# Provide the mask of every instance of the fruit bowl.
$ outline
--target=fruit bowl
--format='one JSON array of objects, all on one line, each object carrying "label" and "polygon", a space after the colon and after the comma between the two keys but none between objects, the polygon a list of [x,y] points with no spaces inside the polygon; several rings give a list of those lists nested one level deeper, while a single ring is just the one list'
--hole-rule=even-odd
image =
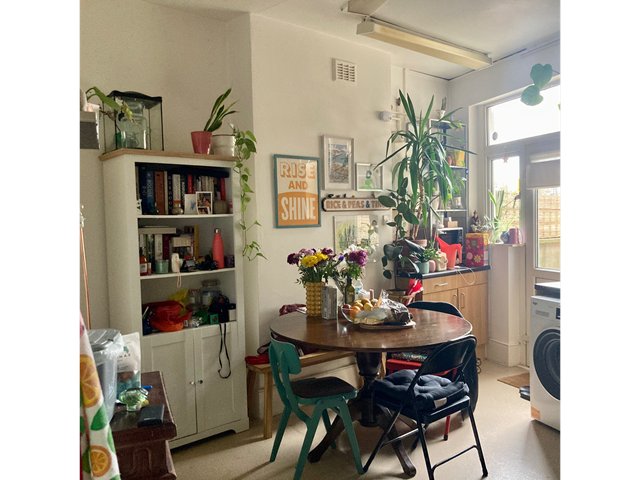
[{"label": "fruit bowl", "polygon": [[[345,308],[344,304],[343,306],[340,307],[340,310],[344,318],[350,322],[353,323],[353,319],[350,316],[351,308]],[[350,307],[349,305],[346,306]]]}]

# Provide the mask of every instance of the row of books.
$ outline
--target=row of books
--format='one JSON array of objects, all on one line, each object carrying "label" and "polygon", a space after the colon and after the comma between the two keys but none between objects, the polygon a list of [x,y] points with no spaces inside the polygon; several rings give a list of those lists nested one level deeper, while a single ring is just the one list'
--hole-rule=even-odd
[{"label": "row of books", "polygon": [[147,259],[154,265],[157,260],[170,260],[171,253],[179,253],[181,259],[197,259],[200,257],[199,238],[199,226],[185,226],[180,234],[175,227],[141,227],[138,229],[139,239],[139,245]]},{"label": "row of books", "polygon": [[184,209],[184,195],[202,191],[213,192],[213,199],[226,200],[225,178],[197,173],[175,173],[165,170],[154,169],[144,165],[136,165],[136,185],[142,209],[143,215],[172,215],[171,211],[174,206],[174,202]]}]

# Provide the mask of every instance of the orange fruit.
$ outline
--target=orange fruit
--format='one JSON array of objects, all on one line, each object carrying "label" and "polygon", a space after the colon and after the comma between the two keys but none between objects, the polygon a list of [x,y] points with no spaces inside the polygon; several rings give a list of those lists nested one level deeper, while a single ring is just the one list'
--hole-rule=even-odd
[{"label": "orange fruit", "polygon": [[100,398],[101,390],[98,373],[94,361],[90,356],[84,355],[80,355],[80,374],[81,390],[83,395],[84,407],[91,407],[97,404]]},{"label": "orange fruit", "polygon": [[355,318],[356,314],[362,309],[358,308],[360,307],[354,306],[350,309],[350,316],[352,319]]},{"label": "orange fruit", "polygon": [[111,466],[111,453],[105,447],[99,446],[92,446],[90,449],[90,460],[92,472],[94,477],[99,477],[103,475],[108,472]]}]

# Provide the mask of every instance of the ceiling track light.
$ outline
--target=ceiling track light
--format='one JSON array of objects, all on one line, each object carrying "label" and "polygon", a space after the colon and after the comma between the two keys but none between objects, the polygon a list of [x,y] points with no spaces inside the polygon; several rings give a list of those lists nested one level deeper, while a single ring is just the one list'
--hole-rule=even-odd
[{"label": "ceiling track light", "polygon": [[371,38],[437,58],[476,70],[482,68],[492,65],[492,59],[487,55],[479,52],[475,52],[437,39],[426,38],[400,29],[378,23],[372,19],[361,22],[357,27],[357,34]]}]

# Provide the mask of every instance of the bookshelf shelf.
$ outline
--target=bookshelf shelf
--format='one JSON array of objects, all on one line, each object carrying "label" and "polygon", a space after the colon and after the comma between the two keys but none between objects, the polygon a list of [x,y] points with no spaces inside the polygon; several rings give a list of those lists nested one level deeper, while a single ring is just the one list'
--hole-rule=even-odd
[{"label": "bookshelf shelf", "polygon": [[[243,244],[239,223],[240,209],[231,214],[191,215],[138,215],[137,201],[141,196],[140,171],[162,171],[185,174],[193,172],[195,188],[197,176],[208,176],[225,179],[226,201],[240,206],[240,191],[237,174],[233,171],[235,157],[122,149],[100,156],[103,173],[104,187],[110,326],[124,334],[139,332],[143,372],[162,370],[169,400],[177,427],[177,436],[170,443],[170,447],[182,445],[230,430],[238,432],[249,429],[246,398],[245,341],[243,260],[242,254]],[[205,279],[219,279],[219,289],[235,306],[235,320],[220,327],[203,326],[174,332],[143,335],[142,322],[142,305],[155,302],[164,302],[181,290],[200,288]],[[163,235],[173,235],[156,232],[140,233],[146,228],[172,227],[184,233],[197,232],[200,257],[210,253],[215,230],[221,228],[225,256],[233,255],[236,268],[179,273],[156,274],[140,277],[139,252],[142,235],[154,236]],[[228,351],[229,362],[222,353],[223,373],[232,372],[226,380],[218,374],[218,363],[223,337]],[[155,192],[158,176],[150,180]],[[167,259],[164,249],[165,242],[163,237],[162,257]]]},{"label": "bookshelf shelf", "polygon": [[205,270],[194,272],[187,272],[178,274],[176,273],[158,274],[154,274],[146,276],[140,276],[140,280],[146,281],[151,280],[157,280],[169,278],[175,278],[179,276],[184,277],[199,276],[213,274],[219,274],[231,272],[235,272],[236,268],[223,268],[225,269],[211,270]]}]

